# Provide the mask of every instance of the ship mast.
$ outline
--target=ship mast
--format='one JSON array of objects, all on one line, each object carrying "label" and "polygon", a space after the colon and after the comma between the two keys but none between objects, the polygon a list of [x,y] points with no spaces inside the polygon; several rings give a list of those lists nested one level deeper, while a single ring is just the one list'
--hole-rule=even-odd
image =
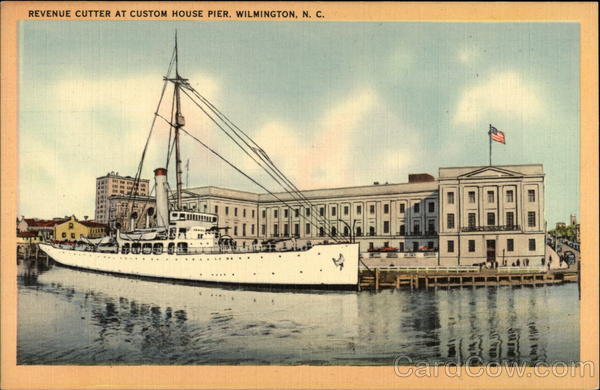
[{"label": "ship mast", "polygon": [[175,78],[170,80],[174,83],[175,105],[176,112],[175,113],[174,139],[175,143],[176,161],[176,183],[177,209],[182,210],[182,171],[181,167],[180,144],[179,138],[180,132],[180,128],[185,125],[185,119],[181,112],[180,90],[181,84],[187,81],[187,79],[181,78],[178,72],[178,57],[177,32],[175,34]]}]

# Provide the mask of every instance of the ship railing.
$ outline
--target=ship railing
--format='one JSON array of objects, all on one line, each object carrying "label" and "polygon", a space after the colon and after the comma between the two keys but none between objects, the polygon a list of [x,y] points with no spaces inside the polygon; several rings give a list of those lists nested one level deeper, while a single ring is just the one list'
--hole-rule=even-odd
[{"label": "ship railing", "polygon": [[545,273],[548,269],[544,266],[532,266],[518,267],[506,266],[502,266],[497,268],[498,273]]},{"label": "ship railing", "polygon": [[[386,266],[384,267],[370,267],[376,269],[380,271],[396,271],[410,273],[454,273],[475,272],[479,272],[480,268],[477,266]],[[361,265],[359,269],[366,269],[366,267]]]}]

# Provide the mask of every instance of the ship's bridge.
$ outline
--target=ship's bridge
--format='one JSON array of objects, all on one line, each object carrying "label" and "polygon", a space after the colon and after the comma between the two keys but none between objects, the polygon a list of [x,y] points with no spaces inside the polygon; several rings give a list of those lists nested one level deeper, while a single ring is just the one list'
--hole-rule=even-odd
[{"label": "ship's bridge", "polygon": [[177,224],[178,225],[191,225],[208,225],[213,226],[217,224],[218,219],[216,214],[206,213],[202,212],[186,211],[171,211],[170,216],[171,225]]}]

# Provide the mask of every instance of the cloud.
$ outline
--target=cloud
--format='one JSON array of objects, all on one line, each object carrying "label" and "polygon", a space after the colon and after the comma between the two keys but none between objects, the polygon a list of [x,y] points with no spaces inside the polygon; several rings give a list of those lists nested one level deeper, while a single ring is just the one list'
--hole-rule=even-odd
[{"label": "cloud", "polygon": [[542,101],[535,85],[525,80],[519,72],[508,71],[494,74],[486,80],[466,88],[458,101],[457,109],[453,119],[455,125],[473,126],[482,122],[488,123],[500,117],[516,117],[526,119],[532,119],[540,115],[542,111]]},{"label": "cloud", "polygon": [[[138,75],[133,77],[99,78],[71,77],[46,86],[35,96],[30,95],[21,110],[21,118],[19,146],[20,150],[20,210],[34,216],[49,217],[62,214],[93,215],[95,198],[95,179],[109,171],[117,171],[122,175],[135,175],[163,85],[159,75]],[[149,178],[154,167],[165,166],[169,127],[164,121],[157,119],[145,161],[144,177]],[[200,72],[193,76],[194,86],[205,96],[214,101],[219,99],[221,88],[219,80],[207,74]],[[163,116],[170,118],[172,88],[167,88],[160,111]],[[191,111],[193,106],[186,97],[182,97],[184,110]]]},{"label": "cloud", "polygon": [[[261,128],[255,138],[282,170],[291,176],[294,183],[301,189],[326,188],[365,184],[377,179],[383,173],[403,171],[405,167],[413,158],[410,148],[418,144],[418,136],[399,121],[385,106],[380,96],[371,87],[354,90],[340,101],[332,104],[315,122],[315,129],[305,129],[280,121],[270,121]],[[257,172],[251,163],[245,166]],[[394,146],[401,142],[401,147]]]}]

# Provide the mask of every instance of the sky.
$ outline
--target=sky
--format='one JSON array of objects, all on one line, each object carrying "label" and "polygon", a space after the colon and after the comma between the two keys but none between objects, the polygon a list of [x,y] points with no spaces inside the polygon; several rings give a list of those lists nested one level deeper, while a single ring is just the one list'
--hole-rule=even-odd
[{"label": "sky", "polygon": [[[493,143],[492,165],[543,164],[545,173],[546,217],[549,227],[579,211],[579,24],[573,23],[257,22],[24,21],[20,23],[19,60],[19,216],[46,218],[69,215],[94,217],[95,179],[112,171],[134,176],[146,141],[173,49],[175,29],[179,37],[179,72],[201,93],[260,144],[278,166],[301,189],[407,182],[408,173],[429,173],[437,177],[439,167],[489,165],[489,124],[506,133],[506,145]],[[182,135],[182,160],[190,165],[189,173],[184,171],[184,187],[212,185],[258,192],[265,192],[186,137]],[[188,130],[273,190],[278,190],[227,138],[184,98],[183,108]],[[165,166],[169,128],[159,120],[152,133],[142,176],[152,180],[152,169]],[[170,99],[165,99],[158,112],[169,113]]]}]

